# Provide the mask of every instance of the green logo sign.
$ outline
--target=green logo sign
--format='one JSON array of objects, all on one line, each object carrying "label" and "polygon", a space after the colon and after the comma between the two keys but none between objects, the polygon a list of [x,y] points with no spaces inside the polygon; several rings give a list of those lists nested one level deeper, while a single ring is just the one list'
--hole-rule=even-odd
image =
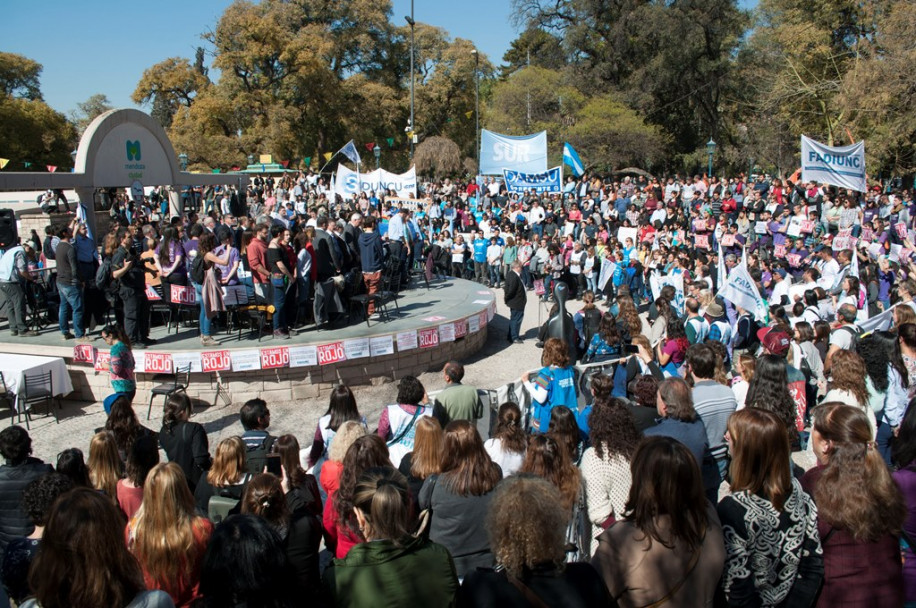
[{"label": "green logo sign", "polygon": [[141,145],[139,140],[134,141],[126,140],[126,153],[128,161],[141,161]]}]

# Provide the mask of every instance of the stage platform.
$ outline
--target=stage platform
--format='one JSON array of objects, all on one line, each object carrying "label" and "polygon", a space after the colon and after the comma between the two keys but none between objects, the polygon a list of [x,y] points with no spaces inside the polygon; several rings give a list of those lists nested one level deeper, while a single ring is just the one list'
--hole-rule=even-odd
[{"label": "stage platform", "polygon": [[[407,375],[418,375],[451,359],[461,359],[478,351],[486,341],[488,321],[495,315],[495,293],[476,283],[458,279],[436,279],[427,286],[422,282],[399,295],[398,306],[388,304],[390,319],[371,320],[369,327],[355,310],[352,322],[343,327],[327,324],[319,329],[313,325],[286,340],[265,335],[259,342],[256,335],[244,328],[240,337],[222,326],[213,333],[218,346],[202,347],[196,325],[168,333],[163,326],[153,328],[151,336],[157,343],[134,353],[137,365],[138,392],[135,403],[148,402],[150,389],[163,379],[156,374],[171,373],[190,365],[189,395],[213,403],[217,394],[232,403],[258,396],[282,401],[321,397],[341,382],[354,385],[392,381]],[[66,362],[75,389],[69,398],[96,401],[111,393],[108,377],[108,349],[96,332],[90,345],[62,340],[56,324],[43,329],[39,337],[15,339],[6,331],[0,331],[0,352],[63,357]]]}]

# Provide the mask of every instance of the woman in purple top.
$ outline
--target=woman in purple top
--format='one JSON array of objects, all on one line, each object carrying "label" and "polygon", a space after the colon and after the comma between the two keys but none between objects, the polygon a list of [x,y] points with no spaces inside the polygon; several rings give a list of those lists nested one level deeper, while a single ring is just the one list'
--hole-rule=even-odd
[{"label": "woman in purple top", "polygon": [[181,228],[168,228],[163,231],[163,238],[156,250],[155,261],[161,277],[163,293],[163,297],[167,302],[171,302],[171,285],[187,286],[187,272],[185,264],[185,253],[181,243]]},{"label": "woman in purple top", "polygon": [[227,265],[215,264],[219,274],[221,285],[236,285],[239,283],[238,272],[240,261],[240,255],[238,250],[232,244],[232,233],[225,232],[220,246],[213,252],[217,256],[227,260]]},{"label": "woman in purple top", "polygon": [[892,448],[892,462],[897,469],[892,475],[902,493],[907,507],[907,516],[902,528],[901,540],[905,604],[905,608],[916,608],[916,547],[910,541],[916,537],[916,408],[909,407],[900,426]]}]

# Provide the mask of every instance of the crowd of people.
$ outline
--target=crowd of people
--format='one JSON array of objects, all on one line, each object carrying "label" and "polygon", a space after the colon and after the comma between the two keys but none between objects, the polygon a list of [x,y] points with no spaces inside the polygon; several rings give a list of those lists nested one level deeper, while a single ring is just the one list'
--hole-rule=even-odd
[{"label": "crowd of people", "polygon": [[[0,534],[3,584],[12,598],[31,606],[308,605],[614,606],[891,606],[916,605],[916,559],[909,538],[916,530],[916,275],[911,238],[916,202],[910,190],[855,192],[765,177],[570,179],[562,194],[509,194],[497,181],[425,184],[422,202],[413,207],[367,193],[348,201],[335,197],[316,174],[275,181],[258,179],[244,195],[231,190],[188,195],[200,208],[169,219],[153,200],[112,205],[114,229],[93,261],[80,259],[82,225],[50,232],[50,250],[62,250],[83,299],[105,290],[104,269],[108,264],[118,322],[101,330],[120,355],[111,375],[117,391],[105,429],[92,438],[86,463],[78,449],[64,451],[54,469],[29,457],[31,439],[19,426],[0,431]],[[569,335],[557,336],[544,326],[542,368],[523,375],[516,397],[500,406],[488,437],[478,432],[479,404],[457,361],[442,370],[449,388],[433,400],[413,376],[400,379],[397,396],[371,433],[350,389],[338,387],[307,448],[293,434],[271,437],[269,409],[260,399],[246,403],[239,416],[244,433],[220,441],[211,456],[205,430],[190,419],[190,405],[182,394],[168,400],[160,433],[141,427],[132,409],[131,350],[149,343],[144,311],[146,280],[194,287],[203,302],[199,327],[204,345],[220,285],[234,280],[276,308],[274,332],[284,338],[318,283],[359,272],[368,291],[375,290],[387,259],[400,275],[420,261],[434,274],[464,278],[503,289],[515,342],[529,291],[558,305],[567,292],[578,300]],[[18,279],[30,276],[28,247],[0,257],[0,281],[8,300]],[[760,298],[753,310],[722,296],[729,277],[745,271]],[[85,334],[91,325],[76,318],[77,304],[61,291],[61,313]],[[805,472],[792,455],[803,452],[818,464]],[[598,364],[586,384],[576,360]],[[159,462],[157,439],[169,462]]]}]

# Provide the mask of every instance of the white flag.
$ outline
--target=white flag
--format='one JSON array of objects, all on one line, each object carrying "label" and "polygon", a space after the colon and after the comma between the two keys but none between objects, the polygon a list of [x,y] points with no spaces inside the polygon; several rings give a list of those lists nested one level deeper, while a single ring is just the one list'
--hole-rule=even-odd
[{"label": "white flag", "polygon": [[750,276],[745,266],[741,265],[733,269],[725,284],[717,295],[750,312],[754,312],[756,317],[762,312],[766,315],[766,306],[761,297],[756,285]]},{"label": "white flag", "polygon": [[727,276],[727,272],[721,242],[719,242],[718,247],[717,279],[717,287],[721,290],[725,284]]},{"label": "white flag", "polygon": [[598,286],[599,291],[603,291],[608,281],[615,273],[617,265],[606,257],[601,260],[601,267],[599,275]]}]

